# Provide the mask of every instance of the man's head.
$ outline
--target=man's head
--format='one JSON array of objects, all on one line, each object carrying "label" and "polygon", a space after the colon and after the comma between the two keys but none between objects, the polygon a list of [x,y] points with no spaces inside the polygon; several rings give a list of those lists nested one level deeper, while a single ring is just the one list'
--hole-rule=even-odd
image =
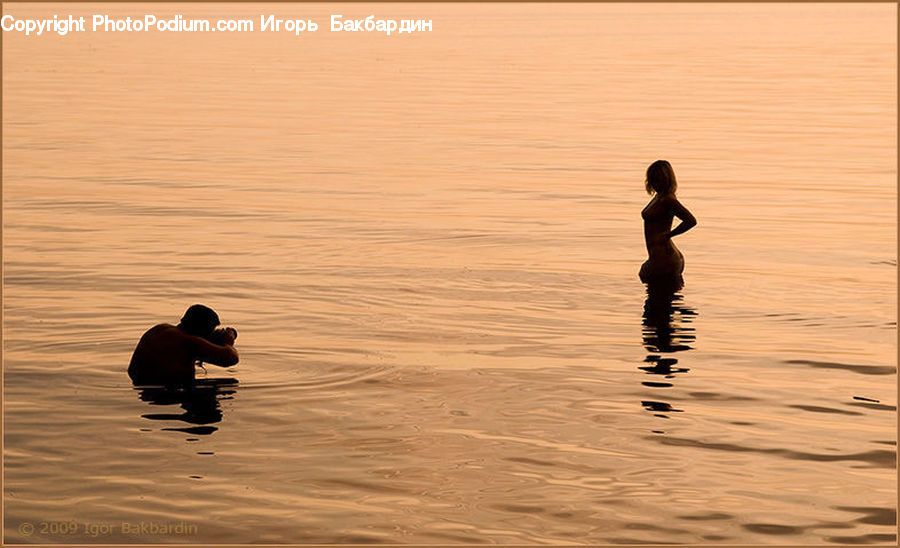
[{"label": "man's head", "polygon": [[208,337],[220,322],[218,315],[210,308],[200,304],[196,304],[189,307],[182,318],[178,327],[189,334],[202,337]]}]

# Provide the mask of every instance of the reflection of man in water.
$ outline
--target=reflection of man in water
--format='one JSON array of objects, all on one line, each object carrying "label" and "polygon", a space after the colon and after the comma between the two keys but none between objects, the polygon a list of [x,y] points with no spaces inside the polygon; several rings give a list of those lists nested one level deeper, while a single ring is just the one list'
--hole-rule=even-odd
[{"label": "reflection of man in water", "polygon": [[142,336],[135,349],[128,369],[128,373],[133,383],[139,385],[191,385],[194,380],[194,365],[196,361],[206,362],[224,367],[232,366],[238,363],[239,357],[233,345],[237,333],[233,328],[215,329],[219,324],[218,315],[211,309],[202,305],[194,305],[188,308],[178,325],[160,324],[151,328]]}]

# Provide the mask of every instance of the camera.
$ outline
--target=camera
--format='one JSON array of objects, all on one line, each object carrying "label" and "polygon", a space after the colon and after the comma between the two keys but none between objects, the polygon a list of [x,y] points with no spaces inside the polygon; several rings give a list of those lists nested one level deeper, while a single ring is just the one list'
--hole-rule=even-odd
[{"label": "camera", "polygon": [[233,342],[237,337],[237,330],[231,327],[219,327],[214,330],[207,339],[208,341],[218,345],[228,345],[233,344]]}]

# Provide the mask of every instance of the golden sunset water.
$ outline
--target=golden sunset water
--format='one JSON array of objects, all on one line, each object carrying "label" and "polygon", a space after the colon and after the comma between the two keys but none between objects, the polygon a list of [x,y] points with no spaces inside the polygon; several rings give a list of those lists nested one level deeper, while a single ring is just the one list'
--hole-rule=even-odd
[{"label": "golden sunset water", "polygon": [[[259,19],[261,13],[317,20],[317,33],[72,33],[65,36],[3,32],[3,237],[4,533],[9,543],[224,543],[789,544],[894,543],[896,530],[897,270],[897,8],[895,4],[168,4],[3,4],[3,12],[34,19],[55,14]],[[190,398],[132,387],[126,372],[133,347],[147,327],[177,320],[192,303],[207,304],[238,331],[239,366],[197,370],[205,386]],[[686,258],[685,285],[672,299],[650,299],[636,275],[645,256],[641,216],[645,168],[660,157],[673,163],[680,198],[700,224],[675,240]],[[433,20],[433,31],[409,34],[329,32],[329,15]]]}]

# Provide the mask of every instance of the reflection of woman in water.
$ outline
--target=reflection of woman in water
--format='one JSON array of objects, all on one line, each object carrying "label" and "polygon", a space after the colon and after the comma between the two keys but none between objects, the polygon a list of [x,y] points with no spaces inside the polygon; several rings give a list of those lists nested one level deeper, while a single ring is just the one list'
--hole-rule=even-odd
[{"label": "reflection of woman in water", "polygon": [[[675,193],[677,185],[673,168],[667,161],[659,160],[649,166],[646,173],[646,191],[653,196],[642,212],[646,245],[650,257],[643,264],[640,271],[640,280],[645,283],[674,283],[679,287],[684,266],[683,256],[671,240],[672,237],[685,232],[696,225],[696,219],[677,199]],[[682,221],[675,229],[671,229],[674,216]]]}]

